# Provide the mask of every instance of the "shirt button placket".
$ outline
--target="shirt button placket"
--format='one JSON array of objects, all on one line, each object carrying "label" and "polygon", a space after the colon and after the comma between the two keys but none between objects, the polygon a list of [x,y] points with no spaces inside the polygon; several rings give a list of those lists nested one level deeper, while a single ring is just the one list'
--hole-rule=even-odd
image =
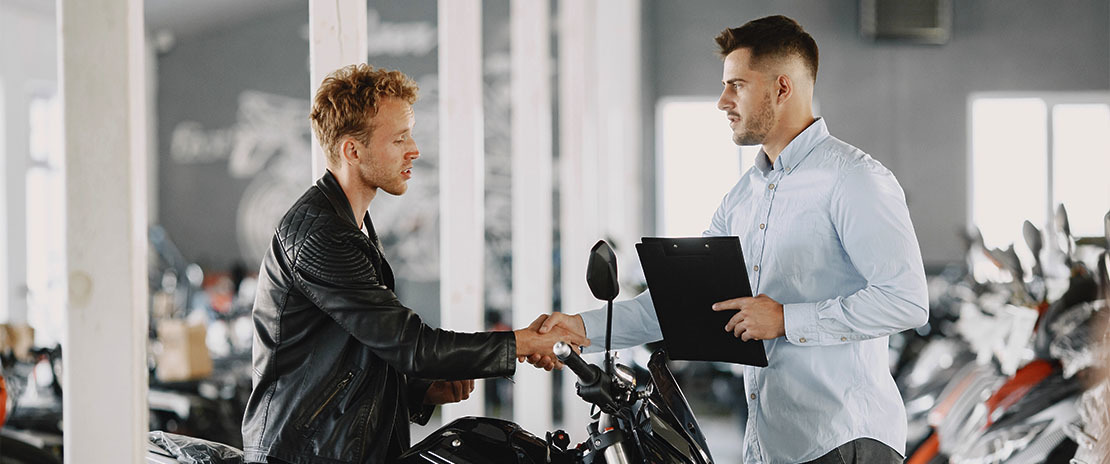
[{"label": "shirt button placket", "polygon": [[750,402],[748,423],[745,431],[753,433],[746,433],[745,440],[747,443],[747,456],[756,456],[761,458],[756,461],[762,461],[762,456],[761,447],[758,439],[758,435],[754,432],[759,426],[760,419],[759,414],[759,409],[756,405],[755,400],[757,396],[755,392],[758,390],[758,375],[748,375],[752,373],[747,369],[745,369],[745,382],[747,390],[749,393]]}]

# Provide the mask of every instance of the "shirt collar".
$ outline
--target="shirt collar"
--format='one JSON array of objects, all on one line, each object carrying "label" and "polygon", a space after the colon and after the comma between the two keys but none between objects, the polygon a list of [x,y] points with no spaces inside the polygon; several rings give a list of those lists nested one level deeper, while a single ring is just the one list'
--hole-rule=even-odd
[{"label": "shirt collar", "polygon": [[820,143],[830,136],[824,119],[818,116],[813,123],[794,138],[784,149],[772,166],[765,151],[761,148],[755,159],[755,166],[765,175],[771,170],[792,169],[803,159]]}]

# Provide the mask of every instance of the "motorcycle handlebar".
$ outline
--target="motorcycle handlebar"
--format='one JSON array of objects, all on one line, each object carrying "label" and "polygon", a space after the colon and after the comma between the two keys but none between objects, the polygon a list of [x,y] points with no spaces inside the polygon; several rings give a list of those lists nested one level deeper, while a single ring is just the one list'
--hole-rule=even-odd
[{"label": "motorcycle handlebar", "polygon": [[553,347],[553,351],[557,358],[571,369],[579,378],[583,385],[592,385],[596,383],[601,376],[600,369],[585,362],[567,343],[559,341]]}]

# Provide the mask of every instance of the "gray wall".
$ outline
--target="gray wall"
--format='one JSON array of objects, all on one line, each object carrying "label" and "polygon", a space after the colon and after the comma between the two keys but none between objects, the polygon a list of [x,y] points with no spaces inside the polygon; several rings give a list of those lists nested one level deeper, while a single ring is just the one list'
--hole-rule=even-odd
[{"label": "gray wall", "polygon": [[821,61],[815,96],[833,134],[869,153],[896,173],[905,191],[926,264],[935,266],[962,258],[961,244],[956,233],[964,227],[967,214],[967,96],[977,91],[1062,91],[1107,89],[1110,82],[1110,57],[1106,53],[1110,38],[1110,3],[1105,0],[1046,2],[1035,0],[955,1],[951,41],[943,47],[873,42],[858,35],[858,0],[770,0],[750,1],[702,0],[695,2],[648,0],[648,45],[655,50],[648,73],[655,86],[654,98],[669,96],[714,96],[720,93],[721,63],[715,55],[713,37],[725,27],[735,27],[755,18],[780,13],[797,19],[818,41]]},{"label": "gray wall", "polygon": [[[303,171],[303,178],[293,192],[296,196],[307,187],[311,174],[307,145],[308,41],[300,35],[308,20],[308,7],[280,11],[263,18],[197,36],[177,38],[175,47],[158,57],[159,221],[186,257],[208,269],[227,270],[235,261],[247,261],[236,232],[241,201],[256,176],[231,174],[230,158],[236,149],[247,150],[252,159],[268,158],[259,172],[268,172],[276,162],[296,157],[298,168],[283,171]],[[304,109],[299,118],[304,130],[295,136],[305,144],[303,153],[276,153],[261,149],[251,149],[249,137],[262,134],[273,122],[266,119],[277,111],[249,112],[242,101],[244,90],[268,95],[275,105],[302,105]],[[175,135],[181,140],[183,123],[195,125],[189,133],[193,140],[189,162],[182,159],[181,149],[173,147]],[[270,230],[282,211],[267,211],[271,223],[264,227]],[[258,262],[251,259],[248,268],[256,270]]]},{"label": "gray wall", "polygon": [[[654,103],[666,96],[717,96],[721,63],[715,55],[712,37],[720,30],[768,14],[786,14],[799,20],[819,41],[822,61],[816,96],[834,134],[872,154],[895,172],[905,188],[927,265],[937,265],[961,259],[961,246],[956,234],[966,221],[966,99],[970,92],[1099,90],[1110,88],[1110,1],[1095,0],[1052,3],[1033,0],[955,1],[952,40],[945,46],[929,46],[874,42],[858,37],[858,0],[697,1],[644,0],[644,144],[647,163],[654,159]],[[245,248],[243,236],[263,235],[308,181],[308,153],[278,153],[267,160],[263,174],[273,177],[269,182],[229,174],[230,145],[224,133],[243,128],[241,92],[249,89],[269,95],[268,104],[290,115],[307,106],[307,8],[297,8],[197,36],[179,38],[177,46],[159,58],[159,218],[188,257],[210,268],[222,269],[241,259],[254,269],[257,252]],[[438,153],[434,107],[438,92],[435,83],[435,47],[428,52],[371,56],[371,64],[400,69],[421,80],[428,119],[418,121],[417,133],[427,170],[423,180],[431,180]],[[180,164],[170,154],[175,129],[184,121],[196,121],[210,144],[212,159]],[[434,28],[435,1],[370,3],[384,22],[430,21]],[[411,204],[434,205],[439,191],[431,181],[422,200],[419,194],[374,202],[375,218],[425,209]],[[486,2],[487,39],[504,34],[505,1]],[[653,179],[645,179],[645,231],[653,226]],[[497,105],[499,69],[487,69],[487,99]],[[438,249],[408,260],[438,269]],[[307,123],[302,124],[286,147],[308,143]],[[252,195],[272,199],[260,207],[245,208],[241,199]],[[493,194],[506,172],[491,171],[488,187]],[[496,147],[501,135],[488,132],[487,148]],[[260,212],[245,222],[239,216],[242,209]],[[439,276],[413,269],[408,275],[426,275],[431,283]],[[487,55],[505,52],[487,41]],[[391,246],[402,262],[405,246]],[[426,232],[433,236],[438,225],[432,224]],[[648,165],[643,171],[650,177],[655,171]],[[269,193],[258,185],[271,185]]]},{"label": "gray wall", "polygon": [[[309,163],[307,7],[299,6],[218,30],[181,37],[173,49],[159,57],[159,142],[160,221],[187,259],[211,271],[223,271],[239,260],[255,271],[272,235],[273,225],[309,184]],[[417,123],[414,133],[422,154],[416,165],[418,172],[403,198],[380,194],[369,208],[398,279],[398,293],[432,325],[439,321],[438,61],[436,37],[436,0],[385,1],[368,0],[369,63],[375,67],[399,69],[420,83],[421,97],[415,106]],[[486,125],[486,307],[493,311],[506,311],[510,303],[511,244],[509,126],[509,0],[483,1],[484,90]]]}]

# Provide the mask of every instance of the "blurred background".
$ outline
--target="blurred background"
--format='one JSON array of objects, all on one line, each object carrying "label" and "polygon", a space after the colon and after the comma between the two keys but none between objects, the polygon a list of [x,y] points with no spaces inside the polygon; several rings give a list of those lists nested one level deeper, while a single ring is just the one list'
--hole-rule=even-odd
[{"label": "blurred background", "polygon": [[[480,42],[482,182],[485,246],[479,319],[485,330],[510,330],[551,309],[574,313],[602,306],[584,290],[585,257],[592,242],[606,238],[619,253],[623,298],[646,288],[633,248],[639,237],[700,235],[724,194],[752,163],[758,147],[735,147],[718,101],[721,67],[712,38],[720,31],[766,15],[783,14],[798,20],[819,44],[821,57],[815,100],[833,135],[869,153],[896,174],[904,190],[930,281],[933,316],[928,326],[892,338],[891,367],[906,398],[911,423],[908,453],[921,459],[1012,459],[1040,438],[1053,456],[1079,456],[1106,436],[1105,384],[1093,370],[1107,361],[1097,348],[1105,341],[1105,256],[1110,184],[1110,0],[937,0],[910,2],[875,0],[625,0],[621,2],[550,0],[544,75],[515,82],[513,17],[517,0],[481,0]],[[145,35],[147,279],[149,319],[149,427],[242,446],[238,425],[250,386],[251,309],[256,275],[277,220],[311,182],[310,4],[300,0],[145,0]],[[67,328],[66,156],[81,156],[82,147],[63,140],[57,5],[41,0],[0,0],[0,318],[8,417],[3,432],[57,456],[64,452],[60,381]],[[367,4],[367,63],[405,72],[420,84],[415,136],[421,150],[415,179],[404,197],[378,196],[370,210],[396,275],[399,298],[433,327],[443,322],[441,211],[456,203],[441,191],[439,165],[454,147],[441,139],[442,101],[456,89],[441,77],[441,8],[435,0],[369,0]],[[714,363],[673,363],[673,369],[720,462],[739,462],[745,414],[739,367]],[[536,435],[560,427],[580,438],[585,423],[567,375],[541,373],[539,391],[502,379],[484,382],[473,413],[521,421],[521,394],[540,404]],[[513,124],[522,113],[542,112],[540,138],[548,142],[544,167],[522,165]],[[514,294],[514,255],[545,242],[540,283],[549,293]],[[1039,402],[998,392],[1038,360],[1050,373],[1022,384],[1026,390],[1055,392]],[[514,190],[514,178],[538,172],[553,179],[541,206]],[[540,239],[514,226],[514,206],[546,212]],[[546,86],[537,106],[514,105],[514,84]],[[971,406],[961,413],[959,399],[985,396],[1008,406]],[[622,362],[647,364],[648,348],[622,352]],[[414,442],[444,423],[440,414],[427,427],[414,427]],[[1029,418],[1054,404],[1070,404],[1052,418]],[[1006,455],[985,443],[1016,442]],[[1023,410],[1012,427],[990,428]]]}]

